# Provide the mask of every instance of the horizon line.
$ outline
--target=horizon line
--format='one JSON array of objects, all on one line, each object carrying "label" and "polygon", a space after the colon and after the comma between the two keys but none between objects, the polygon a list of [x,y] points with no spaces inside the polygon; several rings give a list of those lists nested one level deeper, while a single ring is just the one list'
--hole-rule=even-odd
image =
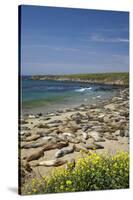
[{"label": "horizon line", "polygon": [[113,74],[122,73],[129,73],[129,71],[123,71],[121,72],[101,72],[87,73],[72,73],[58,74],[20,74],[20,76],[59,76],[68,75],[72,75],[85,74],[110,74],[115,73]]}]

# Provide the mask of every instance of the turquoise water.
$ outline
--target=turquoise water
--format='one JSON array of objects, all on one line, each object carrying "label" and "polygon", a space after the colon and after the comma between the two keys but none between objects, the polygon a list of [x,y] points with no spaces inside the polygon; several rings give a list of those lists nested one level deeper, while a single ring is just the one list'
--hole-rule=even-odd
[{"label": "turquoise water", "polygon": [[68,107],[79,105],[83,103],[86,104],[94,102],[98,99],[106,99],[111,97],[116,94],[116,90],[117,89],[112,86],[102,85],[97,85],[78,82],[64,81],[44,80],[31,80],[30,77],[23,77],[21,82],[22,98],[22,110],[27,111],[31,111],[35,109],[40,108],[42,107],[43,109],[48,111],[51,107],[55,107],[59,108]]}]

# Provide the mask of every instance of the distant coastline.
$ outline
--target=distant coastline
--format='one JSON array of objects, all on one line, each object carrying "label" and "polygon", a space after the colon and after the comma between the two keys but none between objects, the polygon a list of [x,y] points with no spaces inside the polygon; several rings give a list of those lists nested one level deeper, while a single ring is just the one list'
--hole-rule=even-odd
[{"label": "distant coastline", "polygon": [[77,74],[59,75],[34,75],[30,76],[32,80],[50,80],[67,81],[72,81],[81,82],[97,84],[105,84],[109,85],[124,86],[126,87],[129,86],[129,73],[127,72],[124,72],[120,73],[104,73],[86,74]]}]

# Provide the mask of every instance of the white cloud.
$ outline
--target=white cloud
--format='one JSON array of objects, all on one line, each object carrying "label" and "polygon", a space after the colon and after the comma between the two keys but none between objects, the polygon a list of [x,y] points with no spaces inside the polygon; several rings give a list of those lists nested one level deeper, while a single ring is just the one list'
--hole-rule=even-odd
[{"label": "white cloud", "polygon": [[112,43],[122,43],[120,42],[124,43],[128,43],[130,41],[126,38],[108,38],[96,35],[92,35],[89,40],[90,41],[99,42]]},{"label": "white cloud", "polygon": [[94,42],[109,43],[129,43],[129,39],[128,38],[116,37],[109,37],[93,33],[94,34],[92,34],[87,37],[86,35],[86,38],[82,39],[80,39],[80,40],[88,42]]},{"label": "white cloud", "polygon": [[71,51],[69,52],[76,52],[81,50],[79,48],[67,47],[60,47],[62,46],[59,47],[47,45],[42,45],[44,44],[40,45],[41,44],[37,45],[32,44],[34,45],[29,44],[31,45],[22,45],[21,48],[38,48],[36,49],[40,48],[52,50],[57,51],[69,51],[67,52]]}]

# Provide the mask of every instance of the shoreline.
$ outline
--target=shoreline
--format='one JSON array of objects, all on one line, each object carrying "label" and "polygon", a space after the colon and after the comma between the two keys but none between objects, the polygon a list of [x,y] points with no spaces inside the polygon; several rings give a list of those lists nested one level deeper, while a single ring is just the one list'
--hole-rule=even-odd
[{"label": "shoreline", "polygon": [[[56,104],[52,103],[46,105],[38,106],[30,108],[23,108],[21,109],[21,113],[23,113],[22,116],[26,116],[31,114],[36,115],[40,113],[42,113],[42,115],[46,115],[52,113],[58,113],[58,111],[61,112],[61,111],[65,112],[67,110],[72,110],[73,112],[74,108],[76,110],[83,105],[86,106],[90,106],[95,103],[96,104],[97,104],[102,101],[103,102],[104,102],[108,101],[112,99],[112,97],[116,96],[116,94],[112,95],[114,96],[104,98],[104,99],[100,97],[99,96],[99,95],[95,97],[93,97],[90,99],[89,100],[90,102],[88,103],[88,98],[85,98],[86,101],[82,101],[77,103],[78,104],[74,104],[74,102],[70,104],[70,102],[67,102],[67,104],[60,102],[56,102]],[[118,91],[115,92],[118,93]]]},{"label": "shoreline", "polygon": [[[108,152],[109,154],[113,154],[118,151],[129,151],[129,93],[128,89],[124,89],[119,91],[116,96],[110,99],[105,101],[101,101],[96,104],[86,105],[83,104],[77,107],[73,108],[68,108],[61,111],[61,110],[44,115],[41,112],[36,115],[31,115],[23,116],[20,120],[20,139],[21,161],[22,168],[24,168],[24,176],[22,179],[23,184],[29,178],[39,177],[38,170],[42,176],[45,175],[50,175],[55,166],[47,167],[34,167],[35,164],[42,161],[47,161],[55,159],[56,152],[60,150],[56,148],[52,150],[45,151],[43,156],[38,157],[40,158],[27,163],[32,168],[32,172],[30,173],[26,171],[25,158],[27,158],[31,155],[35,154],[47,145],[53,145],[62,142],[68,141],[68,146],[61,149],[71,149],[74,145],[78,148],[87,151],[96,151],[97,153],[101,153]],[[72,153],[61,156],[61,160],[66,160],[70,161],[72,159],[76,160],[83,155],[78,151],[74,150]],[[90,148],[94,145],[94,149]],[[41,145],[37,147],[36,145]]]},{"label": "shoreline", "polygon": [[[97,103],[103,101],[110,100],[110,99],[118,94],[120,90],[122,90],[126,88],[127,87],[121,86],[112,86],[112,89],[104,93],[104,90],[102,91],[99,90],[98,92],[94,91],[94,93],[89,95],[89,92],[88,95],[84,93],[80,92],[77,93],[78,96],[74,95],[70,97],[69,96],[62,100],[62,99],[59,100],[54,102],[54,100],[50,102],[47,101],[45,104],[45,98],[40,105],[38,104],[37,106],[37,99],[36,102],[36,106],[34,106],[34,105],[30,107],[26,106],[22,106],[21,110],[22,116],[25,115],[32,114],[36,114],[40,113],[45,114],[52,112],[55,112],[59,110],[63,110],[68,108],[69,109],[73,109],[77,107],[80,107],[81,104],[88,105],[88,106],[94,103]],[[80,98],[83,97],[84,95],[84,98]],[[78,102],[77,100],[78,98]],[[108,93],[109,92],[111,93]]]}]

